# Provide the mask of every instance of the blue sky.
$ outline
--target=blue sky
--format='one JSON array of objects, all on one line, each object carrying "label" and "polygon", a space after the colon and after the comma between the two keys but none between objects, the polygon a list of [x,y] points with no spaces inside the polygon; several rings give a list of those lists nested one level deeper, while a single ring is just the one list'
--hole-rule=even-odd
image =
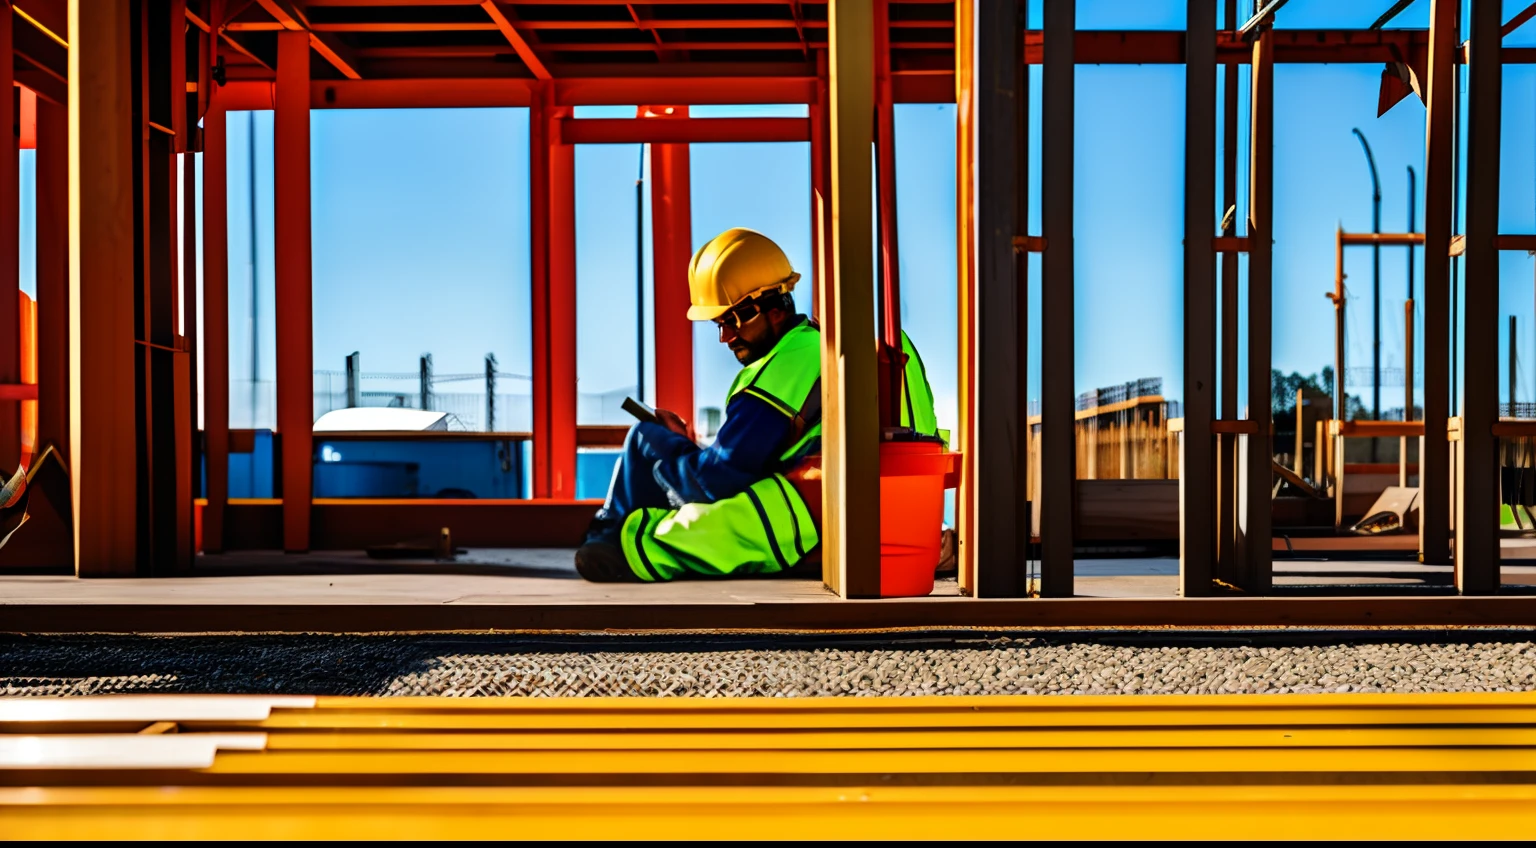
[{"label": "blue sky", "polygon": [[[347,353],[362,351],[365,372],[415,372],[420,354],[431,351],[437,374],[480,372],[485,354],[494,351],[506,376],[531,372],[527,110],[316,111],[312,117],[315,320],[315,368],[340,370]],[[1180,66],[1081,66],[1076,70],[1076,382],[1078,391],[1144,377],[1163,377],[1168,396],[1180,397],[1184,69]],[[1276,71],[1274,364],[1283,371],[1317,372],[1332,359],[1333,232],[1370,230],[1370,175],[1353,127],[1366,133],[1381,177],[1383,229],[1395,232],[1408,223],[1407,167],[1420,171],[1416,218],[1422,225],[1423,106],[1413,97],[1376,117],[1380,65],[1287,65]],[[635,185],[640,145],[589,145],[577,150],[578,374],[583,395],[625,390],[635,385],[636,309],[651,326],[649,217],[643,242],[646,300],[636,307]],[[938,396],[941,425],[954,426],[955,381],[954,106],[906,103],[896,110],[903,323],[920,346]],[[808,144],[715,145],[692,146],[693,245],[730,226],[752,226],[777,239],[803,274],[800,305],[809,311],[816,282],[811,265]],[[235,380],[250,379],[253,330],[260,378],[270,381],[273,367],[271,112],[229,115],[231,367]],[[1504,232],[1536,232],[1536,68],[1506,68],[1501,225]],[[1536,297],[1531,257],[1506,253],[1501,264],[1501,315],[1516,314],[1521,323],[1520,397],[1536,398]],[[1182,29],[1184,0],[1079,0],[1079,28]],[[1401,366],[1406,248],[1381,250],[1383,365]],[[1346,258],[1351,302],[1348,351],[1351,366],[1369,365],[1371,250],[1355,247]],[[1293,0],[1278,14],[1281,27],[1364,27],[1389,3]],[[736,365],[706,324],[695,329],[696,405],[719,405]],[[1031,231],[1039,232],[1039,73],[1035,73]],[[695,115],[803,115],[802,106],[695,107]],[[1039,258],[1032,270],[1032,396],[1038,393]],[[255,321],[253,325],[249,150],[252,120],[255,132]],[[1429,0],[1418,0],[1393,24],[1426,26]],[[578,117],[631,117],[633,106],[579,108]],[[1511,46],[1536,44],[1536,28],[1529,24],[1505,40]],[[23,237],[22,287],[31,290],[31,240]],[[500,392],[526,392],[527,382],[505,376]],[[1241,146],[1246,146],[1247,90],[1240,103]],[[1384,408],[1399,404],[1396,384],[1383,388]],[[29,150],[22,157],[24,187],[31,173]],[[648,391],[654,391],[653,364],[645,364]],[[1506,0],[1506,17],[1524,6]],[[1041,22],[1035,0],[1030,25]]]}]

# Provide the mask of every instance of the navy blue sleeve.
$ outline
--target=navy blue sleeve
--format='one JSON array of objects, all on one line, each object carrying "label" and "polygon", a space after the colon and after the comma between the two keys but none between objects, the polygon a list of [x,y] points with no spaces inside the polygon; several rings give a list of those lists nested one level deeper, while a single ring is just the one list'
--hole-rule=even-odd
[{"label": "navy blue sleeve", "polygon": [[791,431],[792,420],[782,412],[761,399],[739,393],[728,405],[725,420],[712,445],[705,449],[655,464],[657,480],[689,502],[711,503],[738,494],[776,469],[778,458]]}]

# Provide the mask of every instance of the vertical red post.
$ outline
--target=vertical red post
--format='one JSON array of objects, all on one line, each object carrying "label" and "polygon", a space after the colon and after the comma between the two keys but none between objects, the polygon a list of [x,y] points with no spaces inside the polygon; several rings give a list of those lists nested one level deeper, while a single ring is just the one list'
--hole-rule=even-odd
[{"label": "vertical red post", "polygon": [[[692,257],[690,153],[689,144],[653,144],[651,150],[654,285],[654,325],[653,338],[656,378],[656,402],[659,407],[674,411],[691,421],[695,416],[693,373],[693,327],[686,314],[690,302],[687,269]],[[673,107],[673,117],[687,117],[687,107]]]},{"label": "vertical red post", "polygon": [[36,264],[38,303],[38,372],[39,396],[37,446],[39,450],[51,444],[68,463],[69,422],[68,327],[69,322],[68,213],[68,143],[67,106],[37,99],[36,205]]},{"label": "vertical red post", "polygon": [[203,164],[203,329],[203,382],[206,484],[207,503],[203,520],[203,550],[210,553],[222,552],[224,548],[224,519],[228,496],[229,412],[229,335],[227,185],[227,121],[223,107],[216,98],[203,120],[204,141]]},{"label": "vertical red post", "polygon": [[[878,232],[880,271],[880,300],[878,307],[881,340],[894,353],[901,350],[899,263],[897,228],[895,141],[890,42],[889,0],[878,0],[875,4],[875,138]],[[881,410],[882,426],[896,426],[900,420],[902,370],[897,360],[887,370],[886,398]]]},{"label": "vertical red post", "polygon": [[[21,383],[21,369],[19,276],[16,258],[19,251],[19,201],[18,140],[12,129],[17,123],[12,50],[13,15],[6,9],[0,16],[0,128],[5,128],[6,152],[0,159],[0,257],[5,260],[0,262],[0,385]],[[17,468],[21,451],[21,401],[0,399],[0,474],[7,476]]]},{"label": "vertical red post", "polygon": [[306,552],[310,544],[310,516],[312,481],[313,345],[311,266],[309,35],[304,32],[279,32],[274,126],[275,218],[277,428],[281,441],[281,457],[284,549],[289,552]]},{"label": "vertical red post", "polygon": [[569,110],[555,106],[553,87],[545,83],[535,94],[530,112],[531,149],[532,263],[534,452],[534,498],[570,499],[575,494],[576,430],[576,310],[575,287],[574,147],[559,143],[559,122]]}]

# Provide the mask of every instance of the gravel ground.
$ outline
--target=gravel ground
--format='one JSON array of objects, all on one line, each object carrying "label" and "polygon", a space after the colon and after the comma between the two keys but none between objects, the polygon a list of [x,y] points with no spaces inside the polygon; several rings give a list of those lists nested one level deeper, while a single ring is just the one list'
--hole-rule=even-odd
[{"label": "gravel ground", "polygon": [[490,696],[832,696],[964,694],[1084,694],[1512,691],[1536,689],[1536,643],[1531,632],[1463,631],[1458,634],[1389,634],[1362,641],[1358,635],[1199,636],[1135,634],[1031,638],[955,636],[843,640],[760,637],[665,642],[607,637],[553,639],[488,637],[0,637],[0,695],[76,695],[141,692]]}]

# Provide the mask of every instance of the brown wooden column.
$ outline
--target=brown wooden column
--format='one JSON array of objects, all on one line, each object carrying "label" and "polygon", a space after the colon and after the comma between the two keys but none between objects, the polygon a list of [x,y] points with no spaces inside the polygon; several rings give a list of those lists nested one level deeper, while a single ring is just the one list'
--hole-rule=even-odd
[{"label": "brown wooden column", "polygon": [[976,521],[969,540],[975,560],[975,594],[979,597],[1020,597],[1028,593],[1026,493],[1021,481],[1027,479],[1027,457],[1020,456],[1027,416],[1020,417],[1020,370],[1026,370],[1027,291],[1020,286],[1014,238],[1022,233],[1018,202],[1021,172],[1027,173],[1027,157],[1022,155],[1019,110],[1023,60],[1019,5],[1010,2],[978,3],[974,11],[973,126],[975,143],[973,204],[975,277],[973,307],[965,316],[973,327],[976,358],[973,389],[974,437],[967,448],[974,453],[973,480],[967,492]]},{"label": "brown wooden column", "polygon": [[203,521],[203,544],[205,553],[218,553],[224,550],[224,521],[229,489],[229,328],[227,162],[227,114],[216,97],[204,118],[203,187],[203,381],[205,452],[207,499]]},{"label": "brown wooden column", "polygon": [[[3,134],[9,152],[0,157],[0,257],[5,260],[0,262],[0,386],[13,386],[22,383],[21,356],[18,257],[19,251],[19,208],[18,139],[13,130],[17,123],[12,44],[13,15],[8,8],[0,7],[0,127],[6,128]],[[21,456],[21,400],[8,399],[0,392],[0,475],[7,479],[17,467]]]},{"label": "brown wooden column", "polygon": [[1498,232],[1502,74],[1501,59],[1501,9],[1498,0],[1471,0],[1470,55],[1468,75],[1467,190],[1465,260],[1465,378],[1458,457],[1455,582],[1462,594],[1494,593],[1499,585],[1499,473],[1498,442],[1491,430],[1498,417],[1498,353],[1499,273]]},{"label": "brown wooden column", "polygon": [[[1245,569],[1240,560],[1237,525],[1237,498],[1238,437],[1230,432],[1217,435],[1216,558],[1214,575],[1234,585],[1240,583]],[[1226,421],[1238,420],[1239,332],[1239,255],[1235,250],[1221,253],[1220,316],[1221,383],[1220,418]],[[1240,83],[1237,63],[1229,62],[1223,66],[1223,99],[1222,216],[1233,209],[1232,221],[1222,232],[1222,236],[1237,236],[1242,216],[1237,214],[1238,120]],[[1240,26],[1237,0],[1224,0],[1225,30],[1234,31]]]},{"label": "brown wooden column", "polygon": [[871,148],[873,141],[874,89],[873,0],[838,0],[830,6],[830,154],[833,277],[823,289],[824,307],[822,373],[823,403],[823,576],[826,583],[844,597],[871,597],[879,594],[879,462],[878,393],[876,384],[873,245]]},{"label": "brown wooden column", "polygon": [[[958,582],[962,592],[974,595],[977,590],[977,560],[974,543],[976,520],[974,491],[976,430],[975,401],[975,264],[974,260],[975,202],[975,18],[976,2],[955,2],[956,193],[957,317],[957,382],[958,418],[953,445],[961,454],[961,475],[955,498],[958,542]],[[1027,428],[1021,439],[1027,452]]]},{"label": "brown wooden column", "polygon": [[1042,152],[1042,232],[1045,242],[1042,270],[1042,312],[1041,465],[1039,502],[1041,535],[1040,590],[1041,597],[1071,597],[1074,593],[1074,524],[1076,476],[1075,399],[1075,288],[1073,218],[1075,56],[1075,0],[1045,0],[1043,29]]},{"label": "brown wooden column", "polygon": [[130,57],[134,31],[127,3],[91,3],[69,0],[69,128],[70,418],[76,573],[81,576],[118,576],[135,574],[139,550],[138,453],[135,364],[135,207],[133,142],[138,138]]},{"label": "brown wooden column", "polygon": [[1191,0],[1187,3],[1185,173],[1183,399],[1184,429],[1180,463],[1180,593],[1186,597],[1210,594],[1215,560],[1215,444],[1211,429],[1216,410],[1216,323],[1215,258],[1210,246],[1213,232],[1215,119],[1216,8],[1210,0]]},{"label": "brown wooden column", "polygon": [[808,305],[813,317],[822,322],[827,320],[821,311],[823,298],[822,293],[829,285],[833,277],[830,244],[831,238],[830,113],[827,60],[826,51],[817,51],[818,76],[815,89],[815,102],[809,105],[809,119],[811,130],[811,213],[815,292]]},{"label": "brown wooden column", "polygon": [[312,487],[313,349],[310,176],[310,52],[308,32],[278,32],[278,59],[274,124],[276,319],[277,371],[277,429],[281,441],[279,466],[282,474],[284,549],[290,553],[309,550]]},{"label": "brown wooden column", "polygon": [[1425,191],[1424,328],[1423,332],[1424,368],[1423,416],[1425,431],[1421,441],[1420,492],[1420,551],[1425,564],[1449,563],[1451,506],[1450,447],[1446,436],[1449,413],[1449,355],[1450,263],[1448,248],[1453,232],[1455,93],[1458,85],[1456,36],[1458,0],[1431,0],[1430,37],[1426,104]]},{"label": "brown wooden column", "polygon": [[1272,580],[1272,472],[1271,416],[1273,205],[1273,118],[1274,98],[1273,29],[1267,26],[1254,43],[1252,52],[1249,205],[1250,249],[1248,291],[1248,413],[1255,431],[1248,433],[1246,450],[1240,458],[1244,473],[1244,528],[1246,573],[1240,587],[1251,593],[1268,593]]},{"label": "brown wooden column", "polygon": [[37,98],[36,203],[36,274],[38,301],[38,449],[53,445],[68,465],[69,444],[69,142],[67,106]]}]

